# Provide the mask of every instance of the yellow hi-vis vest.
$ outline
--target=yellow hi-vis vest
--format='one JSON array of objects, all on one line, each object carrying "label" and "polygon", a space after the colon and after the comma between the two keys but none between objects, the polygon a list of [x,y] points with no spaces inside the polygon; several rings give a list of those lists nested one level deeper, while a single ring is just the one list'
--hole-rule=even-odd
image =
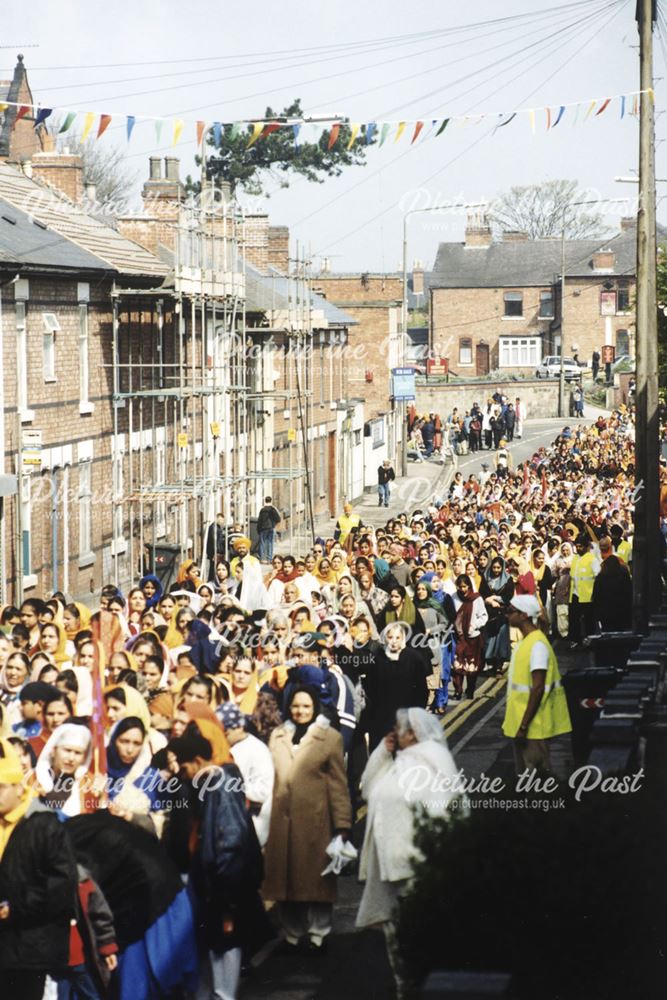
[{"label": "yellow hi-vis vest", "polygon": [[629,570],[631,570],[632,554],[632,546],[629,541],[624,539],[619,545],[616,551],[616,555],[625,562]]},{"label": "yellow hi-vis vest", "polygon": [[544,691],[539,707],[528,728],[527,739],[546,739],[572,731],[566,698],[555,654],[546,636],[539,629],[530,633],[518,643],[512,655],[508,677],[506,710],[502,728],[505,735],[511,738],[515,738],[522,722],[528,702],[532,684],[530,665],[531,652],[536,642],[543,642],[548,648],[548,665]]},{"label": "yellow hi-vis vest", "polygon": [[576,580],[577,594],[580,603],[590,603],[592,600],[594,581],[596,576],[594,569],[595,556],[592,551],[588,551],[582,556],[575,555],[572,561],[570,573],[571,577],[570,594],[570,602],[575,593],[575,582]]}]

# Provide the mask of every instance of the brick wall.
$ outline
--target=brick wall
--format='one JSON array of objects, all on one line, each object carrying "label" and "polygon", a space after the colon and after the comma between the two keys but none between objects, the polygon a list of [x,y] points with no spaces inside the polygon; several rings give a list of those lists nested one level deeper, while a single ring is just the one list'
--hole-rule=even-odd
[{"label": "brick wall", "polygon": [[248,263],[257,268],[260,272],[265,273],[269,264],[269,226],[268,215],[264,214],[248,215],[245,218],[243,248],[243,253]]},{"label": "brick wall", "polygon": [[48,185],[63,194],[77,205],[83,200],[84,190],[83,161],[80,155],[51,152],[38,152],[32,158],[32,175],[34,180]]},{"label": "brick wall", "polygon": [[478,382],[459,382],[447,384],[429,385],[420,380],[417,386],[416,410],[420,415],[431,412],[438,413],[443,416],[450,414],[455,407],[463,414],[475,401],[483,406],[498,387],[513,403],[518,396],[521,400],[528,419],[539,417],[553,417],[558,415],[558,401],[559,383],[557,379],[537,380]]},{"label": "brick wall", "polygon": [[275,268],[283,274],[288,274],[289,270],[289,228],[286,226],[270,226],[268,233],[268,265]]},{"label": "brick wall", "polygon": [[[111,320],[108,282],[90,280],[88,309],[89,371],[89,412],[81,412],[79,360],[80,324],[78,281],[31,278],[26,313],[28,364],[28,407],[33,417],[21,423],[22,435],[34,429],[42,432],[42,468],[37,467],[30,477],[32,503],[31,518],[31,575],[35,584],[25,591],[27,595],[36,595],[52,590],[55,582],[61,590],[66,576],[69,593],[84,597],[100,587],[102,580],[102,548],[108,540],[111,528],[109,484],[109,465],[112,413],[109,396],[109,377]],[[2,288],[4,348],[3,370],[5,401],[5,470],[16,472],[18,433],[17,400],[17,342],[14,285]],[[79,559],[79,459],[84,454],[91,456],[92,524],[92,553],[95,559],[82,566]],[[5,504],[6,540],[5,561],[9,599],[15,594],[17,509],[15,497]],[[44,312],[54,312],[60,325],[55,344],[55,381],[45,381],[43,365]],[[56,540],[57,566],[54,571],[53,552],[54,525]],[[55,477],[55,512],[52,494]],[[66,574],[63,561],[68,551]]]}]

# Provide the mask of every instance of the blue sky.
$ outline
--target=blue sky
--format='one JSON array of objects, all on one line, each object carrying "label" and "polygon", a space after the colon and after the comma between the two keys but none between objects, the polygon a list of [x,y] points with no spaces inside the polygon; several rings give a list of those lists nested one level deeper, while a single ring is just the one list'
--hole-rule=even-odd
[{"label": "blue sky", "polygon": [[[347,115],[352,121],[422,119],[559,104],[638,90],[638,52],[633,0],[590,0],[564,7],[555,0],[471,1],[465,5],[427,0],[387,0],[380,6],[367,0],[342,0],[327,6],[290,0],[279,5],[260,0],[251,5],[193,0],[187,6],[174,0],[51,3],[33,0],[27,16],[14,7],[3,11],[2,77],[10,75],[18,51],[23,50],[35,98],[45,106],[126,114],[184,117],[186,123],[180,145],[172,152],[168,124],[158,144],[153,125],[137,125],[129,147],[115,121],[101,142],[120,145],[142,182],[150,153],[181,156],[183,175],[192,169],[194,121],[261,117],[267,104],[278,110],[297,96],[311,113]],[[633,188],[613,181],[636,167],[638,134],[636,119],[620,119],[618,103],[598,117],[573,125],[574,112],[568,110],[555,131],[546,132],[544,115],[538,115],[535,136],[525,115],[492,134],[495,118],[450,127],[439,137],[409,145],[409,125],[402,140],[369,150],[367,163],[319,186],[297,179],[284,191],[270,184],[271,197],[249,202],[249,208],[269,210],[273,224],[289,225],[293,239],[316,258],[329,257],[333,270],[396,270],[400,259],[404,211],[440,202],[489,200],[508,187],[562,177],[575,178],[592,198],[632,197]],[[462,239],[464,212],[419,215],[410,222],[409,257],[432,264],[439,240]],[[658,176],[667,176],[667,151],[663,143],[665,82],[657,80]],[[656,77],[666,73],[661,40],[656,37]],[[616,228],[623,206],[607,206],[610,226]],[[517,14],[527,15],[516,21],[501,20]]]}]

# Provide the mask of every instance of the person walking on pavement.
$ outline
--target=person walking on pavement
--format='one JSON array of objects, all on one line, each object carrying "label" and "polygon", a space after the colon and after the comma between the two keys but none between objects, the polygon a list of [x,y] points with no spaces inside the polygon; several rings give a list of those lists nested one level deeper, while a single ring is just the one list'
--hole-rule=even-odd
[{"label": "person walking on pavement", "polygon": [[390,484],[395,478],[395,472],[391,464],[389,459],[385,459],[382,464],[378,469],[378,506],[388,507],[390,498]]},{"label": "person walking on pavement", "polygon": [[584,417],[584,395],[581,386],[578,386],[574,391],[573,396],[574,408],[576,417],[580,419]]},{"label": "person walking on pavement", "polygon": [[273,557],[275,530],[281,519],[280,513],[274,505],[270,496],[266,496],[264,502],[264,506],[260,509],[257,522],[257,528],[259,539],[259,558],[262,563],[270,563]]},{"label": "person walking on pavement", "polygon": [[214,580],[216,563],[225,558],[226,551],[225,538],[225,521],[223,513],[217,513],[215,522],[209,525],[206,542],[206,554],[209,561],[209,567],[208,580]]},{"label": "person walking on pavement", "polygon": [[343,513],[338,519],[334,531],[334,540],[340,543],[340,545],[344,545],[347,538],[354,529],[364,527],[359,515],[353,513],[352,503],[346,502],[343,507]]},{"label": "person walking on pavement", "polygon": [[519,439],[521,439],[523,434],[523,426],[526,415],[525,405],[518,396],[515,400],[514,408],[515,416],[515,436]]},{"label": "person walking on pavement", "polygon": [[548,770],[550,766],[549,740],[556,736],[568,733],[572,730],[565,694],[555,653],[546,636],[537,626],[542,611],[536,597],[529,595],[519,595],[511,598],[508,618],[509,626],[519,629],[522,637],[512,653],[508,677],[506,710],[502,728],[504,735],[512,740],[517,775],[528,769],[540,768]]},{"label": "person walking on pavement", "polygon": [[591,364],[593,381],[595,382],[597,379],[600,367],[600,354],[597,349],[592,352]]},{"label": "person walking on pavement", "polygon": [[429,458],[432,454],[434,450],[435,425],[434,423],[433,414],[429,414],[429,416],[422,426],[421,431],[425,449],[426,457]]}]

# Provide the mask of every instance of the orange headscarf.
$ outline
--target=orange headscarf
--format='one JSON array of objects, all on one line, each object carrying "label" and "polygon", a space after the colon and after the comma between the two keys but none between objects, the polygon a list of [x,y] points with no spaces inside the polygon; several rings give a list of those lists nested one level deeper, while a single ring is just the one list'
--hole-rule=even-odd
[{"label": "orange headscarf", "polygon": [[[209,717],[202,717],[193,719],[202,736],[211,744],[212,752],[212,761],[215,765],[220,766],[233,762],[230,747],[226,736],[220,723],[216,718],[215,722],[211,721]],[[191,714],[189,708],[187,714]]]},{"label": "orange headscarf", "polygon": [[[63,663],[70,661],[70,657],[67,653],[66,647],[67,643],[67,636],[63,625],[54,620],[46,623],[43,627],[49,626],[56,629],[58,633],[58,645],[55,652],[51,654],[56,665],[60,669]],[[40,651],[44,652],[42,645],[42,640],[40,635],[39,646]]]}]

